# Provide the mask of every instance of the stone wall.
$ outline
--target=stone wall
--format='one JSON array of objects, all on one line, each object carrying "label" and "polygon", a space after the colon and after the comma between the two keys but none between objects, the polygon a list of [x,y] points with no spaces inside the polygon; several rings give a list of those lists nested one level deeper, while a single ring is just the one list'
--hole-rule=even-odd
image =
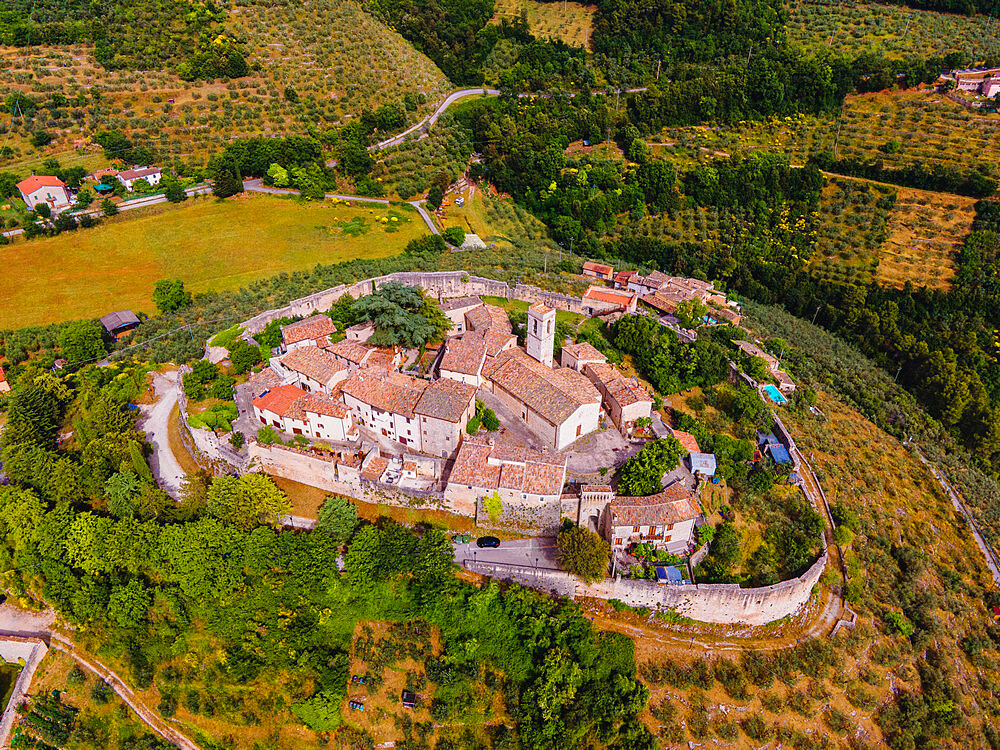
[{"label": "stone wall", "polygon": [[447,272],[399,272],[360,281],[352,285],[341,285],[294,300],[284,307],[266,311],[240,324],[251,335],[255,335],[264,329],[270,321],[284,317],[304,317],[319,311],[328,310],[343,294],[348,293],[356,298],[369,294],[382,285],[391,281],[399,282],[409,286],[419,286],[434,298],[446,298],[468,296],[489,296],[522,300],[530,303],[542,302],[553,308],[586,315],[596,311],[617,309],[617,305],[592,301],[585,302],[580,298],[543,289],[533,285],[521,284],[511,287],[505,282],[469,274],[462,271]]},{"label": "stone wall", "polygon": [[[246,469],[247,458],[232,448],[229,442],[229,434],[217,435],[214,431],[202,428],[192,428],[188,421],[188,404],[183,389],[179,389],[178,396],[179,411],[182,423],[179,432],[182,441],[200,466],[217,476],[231,473],[233,467],[241,471]],[[180,367],[179,378],[191,370],[187,365]]]},{"label": "stone wall", "polygon": [[38,665],[49,649],[44,642],[37,638],[25,638],[13,636],[6,636],[0,640],[0,659],[10,663],[18,663],[23,662],[21,670],[18,674],[11,696],[0,718],[0,747],[8,747],[10,733],[17,714],[16,710],[25,698]]},{"label": "stone wall", "polygon": [[248,445],[249,460],[247,470],[263,469],[267,473],[331,492],[371,503],[380,503],[394,506],[411,508],[420,507],[457,512],[444,498],[443,493],[434,491],[402,491],[398,488],[366,481],[352,482],[343,481],[338,478],[336,464],[332,457],[317,455],[280,445],[266,445],[252,440]]},{"label": "stone wall", "polygon": [[524,566],[467,561],[463,563],[468,569],[503,580],[517,581],[523,585],[572,597],[584,596],[605,599],[617,599],[631,606],[662,610],[673,610],[682,615],[702,622],[761,626],[794,614],[807,603],[826,566],[828,557],[825,551],[803,576],[766,587],[743,589],[735,584],[709,584],[665,585],[645,580],[611,579],[592,585],[586,585],[568,573],[552,569],[538,570]]}]

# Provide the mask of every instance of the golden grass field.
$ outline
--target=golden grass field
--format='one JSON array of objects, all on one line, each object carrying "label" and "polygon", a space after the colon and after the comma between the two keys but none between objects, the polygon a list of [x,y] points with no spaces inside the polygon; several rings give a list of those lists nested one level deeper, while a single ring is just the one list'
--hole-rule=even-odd
[{"label": "golden grass field", "polygon": [[974,207],[976,199],[953,195],[898,187],[896,203],[890,215],[887,238],[878,252],[879,257],[877,279],[882,285],[901,288],[909,281],[916,287],[947,289],[955,272],[954,257],[971,228],[975,213]]},{"label": "golden grass field", "polygon": [[[257,195],[222,201],[208,198],[168,207],[157,207],[141,218],[124,214],[96,228],[0,247],[0,262],[4,269],[4,293],[0,306],[0,328],[11,328],[98,316],[120,308],[155,313],[151,298],[154,283],[161,278],[181,278],[193,292],[230,289],[283,272],[308,269],[319,263],[331,263],[360,258],[379,258],[399,253],[410,239],[424,234],[427,228],[415,212],[381,207],[370,209]],[[344,233],[338,224],[364,219],[369,230],[355,238]],[[391,210],[398,218],[396,231],[387,233],[381,221]]]},{"label": "golden grass field", "polygon": [[596,5],[567,2],[557,2],[545,3],[532,0],[496,0],[494,22],[504,18],[512,20],[520,17],[523,11],[526,15],[528,25],[531,33],[537,37],[559,39],[572,46],[589,48],[593,19],[596,9]]}]

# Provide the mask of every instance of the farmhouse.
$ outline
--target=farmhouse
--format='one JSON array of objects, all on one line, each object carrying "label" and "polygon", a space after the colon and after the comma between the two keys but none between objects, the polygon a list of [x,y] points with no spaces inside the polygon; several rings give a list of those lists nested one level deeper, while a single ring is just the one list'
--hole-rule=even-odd
[{"label": "farmhouse", "polygon": [[133,191],[135,183],[139,180],[145,180],[151,187],[159,184],[162,178],[162,173],[159,167],[151,166],[142,166],[119,172],[116,176],[118,180],[129,192]]},{"label": "farmhouse", "polygon": [[539,505],[560,500],[566,473],[566,457],[562,454],[535,450],[506,440],[480,436],[466,436],[459,449],[445,489],[444,497],[458,511],[473,512],[479,498],[496,492],[504,503]]},{"label": "farmhouse", "polygon": [[336,327],[328,316],[320,314],[316,314],[307,318],[281,327],[282,341],[282,351],[291,351],[300,347],[329,345],[328,337],[337,331]]},{"label": "farmhouse", "polygon": [[548,445],[558,450],[565,447],[580,437],[597,429],[599,422],[601,395],[587,378],[574,370],[566,368],[553,369],[537,361],[518,348],[501,353],[484,371],[485,381],[484,386],[493,393]]},{"label": "farmhouse", "polygon": [[70,206],[70,196],[64,182],[57,177],[32,175],[16,185],[26,206],[30,210],[41,204],[48,205],[52,213],[59,213]]},{"label": "farmhouse", "polygon": [[958,90],[975,93],[987,98],[994,98],[1000,91],[1000,68],[988,68],[953,70],[942,75],[940,81],[945,84],[953,83]]},{"label": "farmhouse", "polygon": [[100,318],[100,322],[109,336],[120,338],[138,326],[140,322],[139,318],[130,310],[124,310],[110,313]]},{"label": "farmhouse", "polygon": [[692,546],[696,522],[702,516],[698,500],[682,482],[676,482],[655,495],[644,497],[617,497],[609,504],[605,518],[604,533],[614,552],[623,550],[635,543],[645,543],[673,554],[685,554]]},{"label": "farmhouse", "polygon": [[612,266],[607,265],[591,261],[586,261],[583,265],[583,275],[608,281],[611,281],[614,277],[614,270]]},{"label": "farmhouse", "polygon": [[343,405],[324,395],[308,393],[291,384],[278,386],[253,399],[254,414],[261,422],[289,434],[306,436],[310,438],[343,442],[358,440],[359,433],[349,410]]},{"label": "farmhouse", "polygon": [[338,384],[348,377],[348,366],[328,352],[316,346],[304,346],[291,351],[280,360],[280,364],[296,382],[298,386],[308,392],[322,392],[332,396],[336,390]]},{"label": "farmhouse", "polygon": [[583,372],[593,383],[601,394],[604,407],[613,422],[624,437],[628,437],[634,428],[637,419],[650,419],[652,411],[652,396],[632,379],[625,378],[613,365],[606,363],[591,363],[583,366]]}]

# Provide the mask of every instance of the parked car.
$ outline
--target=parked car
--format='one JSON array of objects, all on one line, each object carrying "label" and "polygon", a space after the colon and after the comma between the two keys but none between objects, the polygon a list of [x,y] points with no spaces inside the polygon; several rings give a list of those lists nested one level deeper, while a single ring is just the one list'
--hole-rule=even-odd
[{"label": "parked car", "polygon": [[491,536],[485,536],[477,539],[476,543],[479,548],[496,548],[500,547],[500,541],[497,537]]}]

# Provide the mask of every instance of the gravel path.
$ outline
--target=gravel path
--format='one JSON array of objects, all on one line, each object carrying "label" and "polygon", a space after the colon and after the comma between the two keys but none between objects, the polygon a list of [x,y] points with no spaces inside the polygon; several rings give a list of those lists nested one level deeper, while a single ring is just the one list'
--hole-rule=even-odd
[{"label": "gravel path", "polygon": [[146,433],[147,441],[152,445],[154,450],[150,460],[152,470],[161,488],[176,500],[180,499],[180,491],[187,476],[170,448],[168,436],[169,418],[174,407],[177,403],[180,385],[178,371],[165,373],[153,373],[153,388],[158,400],[151,405],[144,405],[139,408],[145,416],[138,426]]}]

